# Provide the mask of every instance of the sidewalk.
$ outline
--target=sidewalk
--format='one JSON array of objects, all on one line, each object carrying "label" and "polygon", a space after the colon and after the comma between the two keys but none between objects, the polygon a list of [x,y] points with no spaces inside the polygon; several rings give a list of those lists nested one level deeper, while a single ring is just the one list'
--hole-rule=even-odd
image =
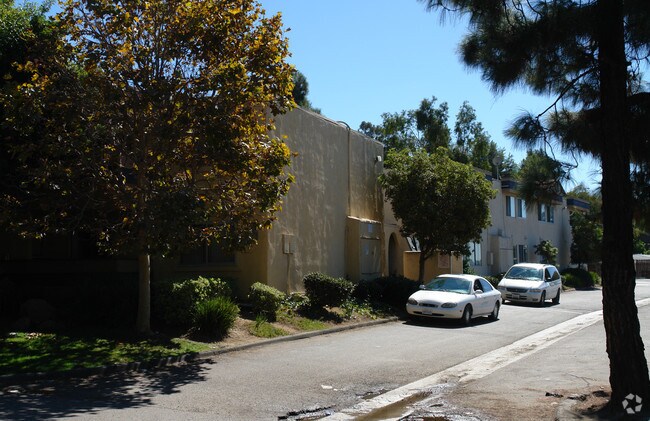
[{"label": "sidewalk", "polygon": [[[612,419],[599,417],[594,411],[609,401],[610,390],[609,381],[609,361],[606,351],[605,330],[601,320],[563,338],[550,346],[494,371],[484,377],[445,388],[439,395],[423,401],[426,408],[419,407],[408,419],[417,420],[419,413],[434,414],[445,420],[459,421],[464,420],[499,421],[538,420],[560,421]],[[639,307],[639,318],[642,329],[641,334],[647,340],[650,336],[650,307],[647,300],[642,300],[644,305]],[[646,359],[650,360],[650,354],[646,346]],[[631,417],[626,419],[638,420],[643,418]]]},{"label": "sidewalk", "polygon": [[600,418],[586,416],[580,413],[591,405],[607,402],[609,394],[609,362],[605,347],[605,333],[603,324],[600,322],[572,334],[543,350],[498,370],[483,378],[460,385],[444,398],[451,406],[460,409],[463,413],[475,412],[479,419],[512,420],[587,420]]}]

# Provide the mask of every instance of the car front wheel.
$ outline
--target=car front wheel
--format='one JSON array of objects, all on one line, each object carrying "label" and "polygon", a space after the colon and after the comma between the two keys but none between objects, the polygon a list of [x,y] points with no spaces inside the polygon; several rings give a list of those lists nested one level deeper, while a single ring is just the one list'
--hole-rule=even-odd
[{"label": "car front wheel", "polygon": [[560,303],[560,299],[561,289],[560,287],[557,292],[557,295],[553,298],[552,303],[556,305]]},{"label": "car front wheel", "polygon": [[498,302],[499,301],[495,302],[494,308],[492,312],[489,317],[489,319],[494,321],[498,319],[500,307],[500,303]]},{"label": "car front wheel", "polygon": [[472,307],[469,305],[467,305],[464,310],[463,313],[462,318],[462,322],[465,326],[469,326],[471,324],[472,314]]},{"label": "car front wheel", "polygon": [[539,307],[543,307],[546,300],[546,292],[544,291],[541,296],[539,301],[538,304]]}]

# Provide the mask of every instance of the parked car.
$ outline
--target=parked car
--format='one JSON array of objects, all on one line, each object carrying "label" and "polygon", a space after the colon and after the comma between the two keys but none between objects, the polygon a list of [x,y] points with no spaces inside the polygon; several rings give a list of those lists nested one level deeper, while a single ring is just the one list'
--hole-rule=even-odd
[{"label": "parked car", "polygon": [[470,325],[472,318],[482,316],[489,316],[493,321],[498,319],[501,302],[501,294],[484,278],[474,275],[459,274],[455,275],[445,274],[434,278],[426,284],[420,286],[420,290],[411,295],[406,304],[406,310],[411,318],[444,318],[461,319],[465,325]]},{"label": "parked car", "polygon": [[560,273],[555,266],[547,264],[531,263],[520,263],[512,266],[506,273],[498,285],[498,289],[502,296],[503,301],[524,302],[535,303],[542,307],[547,299],[552,299],[554,304],[559,304],[562,287],[562,281]]}]

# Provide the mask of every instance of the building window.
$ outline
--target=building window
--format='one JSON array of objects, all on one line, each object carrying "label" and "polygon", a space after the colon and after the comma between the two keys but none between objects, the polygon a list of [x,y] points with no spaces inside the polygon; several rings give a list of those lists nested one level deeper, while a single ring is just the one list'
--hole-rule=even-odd
[{"label": "building window", "polygon": [[525,201],[522,199],[517,199],[516,204],[516,213],[517,217],[524,218],[526,218],[526,210]]},{"label": "building window", "polygon": [[518,246],[519,262],[523,263],[528,261],[527,246],[523,245],[520,245]]},{"label": "building window", "polygon": [[506,201],[506,216],[514,217],[515,215],[515,198],[511,196],[507,196],[505,197]]},{"label": "building window", "polygon": [[215,243],[208,244],[206,243],[185,253],[181,254],[181,265],[197,265],[220,264],[235,264],[235,254],[232,252],[226,251],[220,247]]},{"label": "building window", "polygon": [[513,264],[522,263],[524,263],[528,261],[528,255],[527,246],[523,245],[516,245],[514,246],[513,247]]},{"label": "building window", "polygon": [[506,216],[522,218],[526,218],[525,200],[517,198],[510,196],[505,196],[506,202]]},{"label": "building window", "polygon": [[554,207],[551,205],[539,204],[538,207],[538,220],[541,221],[545,222],[554,223]]},{"label": "building window", "polygon": [[481,266],[482,264],[482,260],[481,245],[480,243],[472,242],[473,243],[469,243],[470,255],[470,263],[475,266]]}]

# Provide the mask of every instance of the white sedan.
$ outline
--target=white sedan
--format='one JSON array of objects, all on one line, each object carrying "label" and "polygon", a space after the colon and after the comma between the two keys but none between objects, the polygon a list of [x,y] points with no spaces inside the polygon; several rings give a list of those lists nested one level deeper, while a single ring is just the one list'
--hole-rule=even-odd
[{"label": "white sedan", "polygon": [[493,320],[497,320],[502,300],[500,292],[493,288],[491,284],[485,279],[476,275],[458,274],[445,274],[435,278],[426,284],[420,286],[420,290],[410,296],[406,305],[406,310],[410,317],[415,318],[423,317],[432,318],[448,318],[461,319],[465,325],[469,325],[473,317],[488,316]]}]

